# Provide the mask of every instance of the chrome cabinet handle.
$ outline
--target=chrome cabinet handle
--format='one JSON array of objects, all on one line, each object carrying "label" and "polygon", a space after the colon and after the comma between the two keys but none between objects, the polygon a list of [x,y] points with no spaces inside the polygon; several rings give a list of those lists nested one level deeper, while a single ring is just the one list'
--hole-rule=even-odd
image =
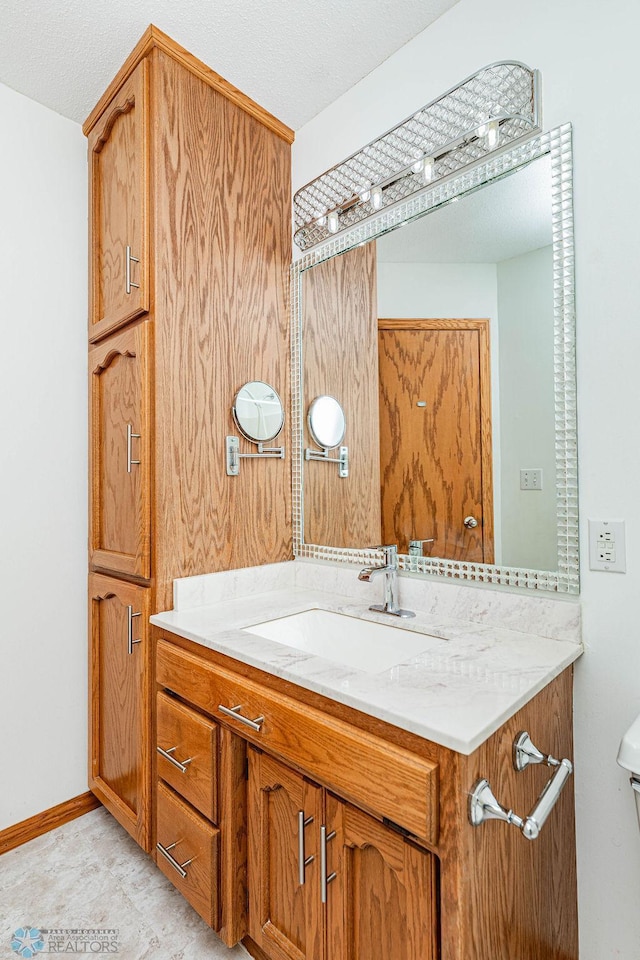
[{"label": "chrome cabinet handle", "polygon": [[127,605],[127,639],[128,653],[129,655],[133,654],[133,646],[136,644],[141,643],[141,639],[133,639],[133,619],[141,616],[141,612],[134,613],[132,605]]},{"label": "chrome cabinet handle", "polygon": [[125,252],[125,284],[126,294],[129,295],[132,288],[139,288],[140,284],[134,283],[131,279],[131,262],[140,263],[139,258],[133,257],[131,253],[131,246],[127,245]]},{"label": "chrome cabinet handle", "polygon": [[321,883],[321,902],[326,905],[327,899],[327,890],[328,884],[334,880],[337,875],[335,871],[327,875],[327,843],[337,835],[335,830],[328,833],[325,824],[320,827],[320,861]]},{"label": "chrome cabinet handle", "polygon": [[533,840],[537,838],[573,770],[573,764],[567,759],[557,760],[549,755],[544,755],[533,745],[526,730],[517,736],[513,746],[514,766],[519,772],[531,763],[545,763],[556,768],[555,773],[545,785],[532,810],[524,819],[520,817],[500,804],[493,793],[488,780],[483,778],[475,783],[469,796],[469,820],[472,826],[478,826],[486,820],[493,819],[501,820],[517,827],[526,839]]},{"label": "chrome cabinet handle", "polygon": [[140,465],[140,460],[136,460],[132,459],[132,439],[140,439],[141,435],[133,433],[133,428],[131,424],[127,424],[127,472],[131,473],[132,465]]},{"label": "chrome cabinet handle", "polygon": [[314,821],[314,817],[311,816],[305,819],[304,810],[298,811],[298,854],[299,884],[302,886],[305,882],[305,869],[315,858],[313,854],[305,858],[305,844],[304,829]]},{"label": "chrome cabinet handle", "polygon": [[468,529],[474,529],[478,527],[478,521],[475,517],[471,516],[467,516],[463,522],[464,527]]},{"label": "chrome cabinet handle", "polygon": [[176,846],[179,841],[177,841],[165,847],[158,841],[156,845],[158,850],[178,873],[183,879],[187,879],[187,872],[184,868],[190,865],[195,858],[193,857],[181,864],[173,857],[169,851],[176,847]]},{"label": "chrome cabinet handle", "polygon": [[193,761],[193,757],[180,761],[172,755],[178,747],[173,747],[168,750],[165,750],[158,745],[157,748],[157,752],[174,766],[182,773],[186,773],[188,765]]},{"label": "chrome cabinet handle", "polygon": [[259,716],[252,720],[239,713],[242,708],[242,705],[237,705],[231,708],[219,705],[218,710],[223,714],[228,717],[238,720],[252,729],[257,732],[259,732],[264,721],[264,716]]}]

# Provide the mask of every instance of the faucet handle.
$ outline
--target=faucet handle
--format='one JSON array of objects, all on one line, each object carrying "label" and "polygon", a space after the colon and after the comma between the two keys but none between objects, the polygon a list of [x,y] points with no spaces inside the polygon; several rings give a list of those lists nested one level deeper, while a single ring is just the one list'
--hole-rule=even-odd
[{"label": "faucet handle", "polygon": [[423,548],[424,544],[431,543],[435,542],[435,538],[430,538],[426,539],[417,539],[409,541],[409,556],[423,556]]},{"label": "faucet handle", "polygon": [[384,551],[385,557],[385,563],[388,565],[392,565],[396,562],[397,554],[397,544],[393,544],[383,545],[385,544],[372,547],[372,549]]}]

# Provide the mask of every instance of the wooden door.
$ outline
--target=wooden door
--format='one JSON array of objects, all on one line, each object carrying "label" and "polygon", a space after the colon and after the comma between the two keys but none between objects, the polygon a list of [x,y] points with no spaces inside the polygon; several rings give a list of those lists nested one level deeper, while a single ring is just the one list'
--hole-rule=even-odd
[{"label": "wooden door", "polygon": [[[489,338],[489,320],[396,320],[380,319],[379,324],[380,434],[382,521],[382,543],[398,543],[399,553],[409,553],[409,540],[435,539],[426,545],[425,555],[472,562],[493,563],[493,516]],[[464,526],[468,516],[477,521],[477,526]]]},{"label": "wooden door", "polygon": [[90,308],[89,338],[95,340],[149,310],[148,175],[149,159],[148,108],[149,64],[143,59],[117,93],[90,134],[89,141],[90,175]]},{"label": "wooden door", "polygon": [[90,555],[91,568],[142,579],[150,579],[150,419],[149,322],[144,322],[112,336],[91,349],[89,356],[91,395],[90,475],[91,479]]},{"label": "wooden door", "polygon": [[326,802],[327,835],[335,834],[328,844],[327,873],[336,877],[328,884],[326,913],[327,931],[327,957],[331,960],[437,960],[438,946],[436,861],[432,855],[349,804],[327,793]]},{"label": "wooden door", "polygon": [[[249,935],[273,960],[323,960],[322,912],[320,898],[318,838],[322,815],[322,789],[267,755],[249,749],[249,840],[248,847]],[[304,883],[300,883],[300,861],[313,858],[304,868]],[[304,838],[303,853],[300,844],[301,831]]]},{"label": "wooden door", "polygon": [[90,682],[91,700],[90,723],[90,787],[101,801],[145,850],[149,850],[150,814],[150,650],[149,637],[150,593],[148,589],[92,573],[89,579],[90,623]]}]

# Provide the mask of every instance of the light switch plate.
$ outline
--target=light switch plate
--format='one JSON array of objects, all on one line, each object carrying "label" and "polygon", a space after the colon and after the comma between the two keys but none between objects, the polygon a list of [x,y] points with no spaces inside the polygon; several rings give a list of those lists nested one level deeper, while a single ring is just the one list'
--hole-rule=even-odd
[{"label": "light switch plate", "polygon": [[621,520],[593,520],[589,519],[589,549],[590,569],[601,571],[626,573],[625,523]]},{"label": "light switch plate", "polygon": [[520,470],[520,490],[542,490],[542,468],[525,468]]}]

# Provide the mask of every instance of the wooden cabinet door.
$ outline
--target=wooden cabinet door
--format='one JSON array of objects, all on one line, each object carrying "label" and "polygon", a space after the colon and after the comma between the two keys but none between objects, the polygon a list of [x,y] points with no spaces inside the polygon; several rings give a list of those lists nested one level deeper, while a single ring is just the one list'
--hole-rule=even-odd
[{"label": "wooden cabinet door", "polygon": [[147,60],[142,60],[115,96],[89,136],[90,182],[90,308],[89,337],[93,341],[149,310],[149,240],[148,236],[149,166],[148,105],[149,67]]},{"label": "wooden cabinet door", "polygon": [[249,749],[249,841],[248,845],[249,935],[272,960],[323,960],[323,939],[321,897],[319,877],[320,866],[318,840],[322,814],[323,790],[268,756]]},{"label": "wooden cabinet door", "polygon": [[89,579],[90,625],[90,682],[91,702],[90,725],[90,787],[99,799],[145,850],[149,851],[150,755],[150,649],[149,638],[150,590],[93,573]]},{"label": "wooden cabinet door", "polygon": [[90,559],[93,568],[142,579],[150,579],[150,421],[149,322],[145,322],[115,335],[92,348],[89,355],[91,390],[90,476],[91,480]]},{"label": "wooden cabinet door", "polygon": [[369,957],[378,960],[435,960],[438,955],[435,858],[400,835],[352,806],[327,793],[326,802],[327,835],[336,834],[327,844],[327,873],[336,877],[328,883],[327,902],[327,960],[362,960]]}]

